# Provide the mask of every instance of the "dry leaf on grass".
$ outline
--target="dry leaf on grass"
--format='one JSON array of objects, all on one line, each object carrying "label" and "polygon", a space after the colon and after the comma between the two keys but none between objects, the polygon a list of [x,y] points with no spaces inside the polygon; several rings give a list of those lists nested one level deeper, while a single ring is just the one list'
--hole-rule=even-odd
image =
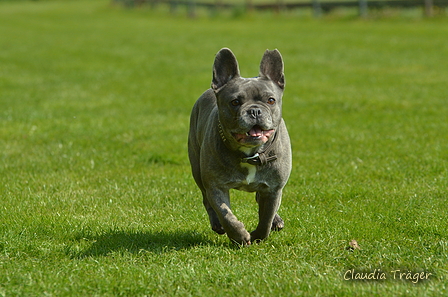
[{"label": "dry leaf on grass", "polygon": [[353,239],[349,242],[349,246],[345,248],[348,250],[352,251],[357,250],[361,250],[361,249],[357,241]]}]

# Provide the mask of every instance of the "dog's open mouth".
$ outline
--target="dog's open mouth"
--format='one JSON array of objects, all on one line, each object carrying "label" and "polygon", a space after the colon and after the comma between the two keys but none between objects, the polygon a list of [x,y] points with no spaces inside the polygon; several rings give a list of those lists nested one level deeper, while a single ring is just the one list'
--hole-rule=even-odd
[{"label": "dog's open mouth", "polygon": [[246,142],[259,141],[263,143],[267,142],[272,134],[273,134],[275,130],[273,129],[267,130],[263,130],[260,126],[256,125],[249,130],[249,131],[244,134],[241,134],[235,133],[234,136],[237,142],[244,143]]}]

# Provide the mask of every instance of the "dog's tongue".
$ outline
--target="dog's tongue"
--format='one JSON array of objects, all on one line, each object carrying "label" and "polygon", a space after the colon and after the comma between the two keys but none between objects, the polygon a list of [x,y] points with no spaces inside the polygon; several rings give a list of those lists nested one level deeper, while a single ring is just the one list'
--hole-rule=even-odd
[{"label": "dog's tongue", "polygon": [[255,137],[259,137],[263,135],[263,131],[262,130],[259,126],[255,126],[248,132],[250,136]]}]

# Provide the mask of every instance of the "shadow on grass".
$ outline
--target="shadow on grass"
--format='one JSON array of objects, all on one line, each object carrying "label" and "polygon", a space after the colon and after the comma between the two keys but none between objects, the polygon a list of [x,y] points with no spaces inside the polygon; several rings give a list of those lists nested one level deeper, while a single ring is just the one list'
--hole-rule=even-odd
[{"label": "shadow on grass", "polygon": [[95,236],[77,236],[72,245],[66,247],[65,253],[72,258],[81,258],[106,256],[113,253],[133,253],[135,254],[145,252],[157,253],[161,254],[175,250],[180,250],[189,249],[198,246],[206,246],[214,244],[201,234],[194,231],[185,231],[167,232],[163,231],[155,232],[125,231],[111,231]]}]

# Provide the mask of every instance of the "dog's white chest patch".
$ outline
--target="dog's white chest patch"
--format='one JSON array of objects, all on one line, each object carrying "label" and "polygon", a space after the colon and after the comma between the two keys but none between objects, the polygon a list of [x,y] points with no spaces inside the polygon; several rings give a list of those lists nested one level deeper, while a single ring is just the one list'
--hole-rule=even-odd
[{"label": "dog's white chest patch", "polygon": [[254,182],[256,173],[256,166],[245,163],[241,163],[241,165],[243,168],[247,168],[248,172],[248,174],[243,182],[246,184],[252,184],[250,183]]}]

